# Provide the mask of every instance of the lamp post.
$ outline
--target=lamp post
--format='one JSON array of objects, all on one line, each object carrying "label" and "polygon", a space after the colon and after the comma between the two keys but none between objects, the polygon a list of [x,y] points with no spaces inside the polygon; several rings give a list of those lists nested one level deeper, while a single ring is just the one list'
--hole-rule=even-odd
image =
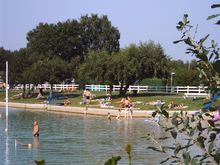
[{"label": "lamp post", "polygon": [[173,79],[173,75],[175,75],[175,72],[171,72],[171,93],[173,93],[173,87],[172,89]]}]

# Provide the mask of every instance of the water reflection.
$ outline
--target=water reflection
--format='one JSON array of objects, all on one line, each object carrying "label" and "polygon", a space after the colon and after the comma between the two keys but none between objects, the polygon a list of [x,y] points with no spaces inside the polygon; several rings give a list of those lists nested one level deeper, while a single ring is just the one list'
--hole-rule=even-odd
[{"label": "water reflection", "polygon": [[[8,129],[6,126],[7,130],[5,130],[6,136],[5,135],[6,139],[6,143],[5,154],[5,164],[8,165],[9,163],[9,138],[8,133]],[[7,124],[6,123],[6,125],[7,125]]]},{"label": "water reflection", "polygon": [[[78,164],[76,165],[99,164],[104,164],[105,161],[113,155],[119,155],[123,158],[119,162],[119,164],[128,164],[127,155],[124,150],[124,146],[127,144],[131,144],[132,148],[132,164],[144,165],[148,164],[157,165],[166,156],[150,151],[152,150],[146,150],[147,147],[153,145],[153,142],[143,138],[148,133],[163,134],[158,126],[154,124],[144,122],[144,119],[123,120],[125,119],[118,120],[112,117],[111,122],[105,117],[101,117],[85,115],[72,115],[44,112],[39,112],[19,110],[14,109],[9,111],[9,115],[10,119],[9,124],[9,131],[10,137],[8,140],[8,149],[6,150],[7,145],[2,147],[3,142],[7,142],[0,135],[0,147],[4,149],[0,151],[0,156],[4,150],[5,154],[5,158],[3,160],[8,160],[9,164],[34,164],[34,160],[45,160],[47,165]],[[40,137],[32,137],[32,124],[35,119],[39,120],[40,133]],[[0,121],[0,131],[2,132],[5,127],[3,117]],[[31,149],[24,145],[32,144]],[[4,113],[3,109],[0,109],[0,112]],[[17,141],[17,145],[15,145],[15,138]],[[6,159],[6,152],[8,153]]]}]

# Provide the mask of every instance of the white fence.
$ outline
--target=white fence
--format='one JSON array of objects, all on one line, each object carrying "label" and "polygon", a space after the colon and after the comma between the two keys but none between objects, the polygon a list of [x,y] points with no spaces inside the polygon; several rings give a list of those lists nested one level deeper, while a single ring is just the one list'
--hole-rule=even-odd
[{"label": "white fence", "polygon": [[[206,88],[199,86],[200,87],[194,86],[172,86],[174,87],[168,86],[129,86],[128,88],[128,92],[131,92],[136,91],[138,93],[206,93],[204,89]],[[86,89],[90,89],[92,91],[105,91],[110,90],[110,86],[108,85],[86,85]],[[119,85],[113,85],[113,91],[119,91],[121,86]]]},{"label": "white fence", "polygon": [[[194,86],[172,86],[174,87],[166,86],[129,86],[128,91],[128,92],[132,92],[134,91],[138,93],[180,93],[206,93],[204,89],[204,87],[198,86],[200,87]],[[53,90],[58,91],[63,91],[68,90],[79,89],[79,84],[54,84],[53,86]],[[87,89],[89,89],[92,91],[106,91],[110,90],[110,86],[108,85],[85,85],[86,90]],[[29,88],[37,89],[41,88],[45,90],[50,90],[50,84],[41,84],[37,86],[35,86],[32,84],[27,84],[26,86],[27,90]],[[119,85],[113,85],[113,91],[119,91],[121,86]],[[23,89],[23,85],[17,85],[14,89],[18,90]]]},{"label": "white fence", "polygon": [[[53,86],[53,90],[57,91],[68,90],[74,90],[79,88],[79,85],[77,84],[54,84]],[[42,89],[46,90],[50,90],[51,86],[50,84],[39,84],[36,86],[35,86],[32,84],[26,84],[26,89],[34,89],[34,90],[42,88]],[[23,89],[24,86],[22,84],[18,84],[14,89],[19,90]]]}]

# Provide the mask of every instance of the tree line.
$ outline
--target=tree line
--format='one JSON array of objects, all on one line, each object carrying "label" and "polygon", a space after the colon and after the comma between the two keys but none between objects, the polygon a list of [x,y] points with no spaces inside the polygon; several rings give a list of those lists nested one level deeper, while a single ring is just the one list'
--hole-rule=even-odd
[{"label": "tree line", "polygon": [[198,73],[196,69],[197,61],[185,62],[172,60],[169,56],[165,54],[163,47],[158,43],[152,41],[136,44],[132,44],[125,48],[121,48],[119,43],[120,33],[118,29],[111,24],[106,15],[99,16],[95,14],[82,16],[79,20],[70,19],[64,22],[59,22],[55,24],[40,23],[32,30],[27,33],[27,47],[14,51],[5,50],[2,46],[0,49],[0,75],[4,79],[5,71],[5,60],[9,61],[9,82],[11,85],[22,84],[40,84],[46,82],[50,83],[52,88],[53,84],[60,83],[66,79],[70,79],[74,78],[77,83],[82,84],[109,84],[110,86],[114,84],[121,84],[120,94],[123,95],[126,93],[128,86],[141,82],[147,79],[155,78],[163,80],[163,85],[169,85],[171,72],[175,72],[174,85],[199,85],[198,77]]}]

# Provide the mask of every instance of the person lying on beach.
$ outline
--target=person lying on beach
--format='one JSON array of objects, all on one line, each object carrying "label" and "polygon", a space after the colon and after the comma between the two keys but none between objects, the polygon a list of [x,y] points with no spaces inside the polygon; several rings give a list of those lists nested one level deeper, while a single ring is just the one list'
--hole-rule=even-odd
[{"label": "person lying on beach", "polygon": [[146,105],[155,105],[153,106],[157,105],[161,105],[165,103],[165,102],[158,99],[159,100],[153,101],[146,103]]},{"label": "person lying on beach", "polygon": [[14,95],[10,98],[13,99],[18,99],[22,98],[23,94],[24,93],[21,93]]},{"label": "person lying on beach", "polygon": [[181,104],[177,105],[179,104],[174,104],[172,101],[169,105],[168,103],[168,108],[170,109],[174,108],[175,109],[179,109],[188,108],[188,106],[184,106],[184,104]]}]

